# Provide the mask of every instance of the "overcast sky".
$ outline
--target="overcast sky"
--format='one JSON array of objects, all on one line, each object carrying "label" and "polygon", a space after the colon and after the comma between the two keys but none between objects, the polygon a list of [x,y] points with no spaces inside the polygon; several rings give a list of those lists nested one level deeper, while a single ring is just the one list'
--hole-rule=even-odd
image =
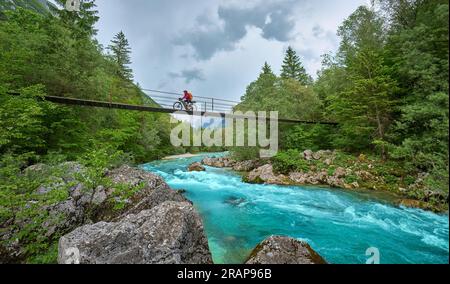
[{"label": "overcast sky", "polygon": [[314,77],[321,66],[321,55],[337,49],[339,42],[336,32],[338,27],[358,6],[366,4],[368,0],[176,0],[96,0],[101,18],[97,25],[98,31],[97,40],[106,47],[115,34],[122,30],[128,39],[132,50],[132,67],[136,81],[144,88],[181,92],[188,88],[195,95],[233,100],[239,100],[244,93],[247,85],[256,79],[265,61],[269,63],[275,72],[279,74],[285,50],[290,45],[298,52],[308,72]]}]

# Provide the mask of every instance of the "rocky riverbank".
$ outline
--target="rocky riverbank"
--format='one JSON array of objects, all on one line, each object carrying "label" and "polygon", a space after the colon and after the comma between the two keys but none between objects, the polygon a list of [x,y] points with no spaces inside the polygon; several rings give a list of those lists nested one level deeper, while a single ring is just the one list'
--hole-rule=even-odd
[{"label": "rocky riverbank", "polygon": [[412,207],[441,212],[448,210],[448,192],[434,190],[427,188],[424,182],[427,174],[418,172],[415,176],[407,175],[391,165],[382,164],[378,161],[369,159],[363,155],[356,158],[349,156],[344,156],[337,152],[331,151],[321,151],[315,152],[308,150],[296,156],[290,156],[282,161],[276,159],[264,160],[236,161],[230,158],[207,158],[202,161],[203,165],[222,168],[229,168],[243,173],[243,181],[250,183],[260,183],[281,185],[324,186],[349,190],[357,190],[361,189],[387,192],[391,193],[399,206]]},{"label": "rocky riverbank", "polygon": [[[15,217],[3,224],[0,233],[0,263],[18,263],[27,262],[31,253],[29,249],[37,245],[46,245],[59,242],[58,253],[58,263],[187,263],[204,264],[213,263],[200,217],[191,204],[182,194],[171,189],[161,177],[136,168],[125,166],[106,172],[99,185],[94,185],[91,180],[82,178],[88,176],[88,169],[76,163],[65,163],[59,166],[65,174],[61,177],[53,177],[54,182],[39,186],[33,196],[35,200],[31,200],[15,213]],[[26,169],[23,173],[37,175],[47,170],[45,165],[37,165]],[[33,209],[34,204],[40,204],[39,199],[51,199],[56,193],[62,197],[48,204]],[[32,209],[42,213],[37,220],[30,212],[30,218],[18,218],[21,215]]]},{"label": "rocky riverbank", "polygon": [[[23,171],[22,175],[39,176],[49,175],[49,182],[39,185],[23,207],[15,208],[14,216],[1,224],[0,237],[0,263],[29,263],[32,258],[34,263],[87,264],[212,264],[213,262],[202,220],[190,201],[183,196],[181,191],[172,190],[161,177],[145,171],[125,165],[112,170],[105,170],[98,181],[89,173],[89,169],[77,163],[69,162],[57,166],[58,171],[52,171],[49,166],[42,164],[31,166]],[[249,259],[248,263],[311,263],[311,257],[318,259],[315,252],[305,244],[286,238],[271,238],[257,247]],[[50,247],[49,254],[43,254],[33,248]],[[201,170],[203,166],[197,164],[192,170]],[[245,163],[239,167],[249,169]]]}]

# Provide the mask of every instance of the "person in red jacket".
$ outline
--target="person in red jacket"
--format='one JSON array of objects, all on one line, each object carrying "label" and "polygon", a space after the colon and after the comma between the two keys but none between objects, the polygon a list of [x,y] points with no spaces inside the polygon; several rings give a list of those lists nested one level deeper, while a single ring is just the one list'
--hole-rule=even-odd
[{"label": "person in red jacket", "polygon": [[184,95],[183,99],[186,103],[191,104],[192,104],[193,96],[191,93],[186,90],[184,91]]}]

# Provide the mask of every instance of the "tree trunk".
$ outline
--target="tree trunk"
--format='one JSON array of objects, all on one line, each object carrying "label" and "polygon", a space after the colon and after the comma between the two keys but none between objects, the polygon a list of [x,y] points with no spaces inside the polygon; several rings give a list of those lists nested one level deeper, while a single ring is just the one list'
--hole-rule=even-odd
[{"label": "tree trunk", "polygon": [[[375,105],[376,113],[376,117],[378,128],[378,133],[380,140],[382,140],[384,143],[384,131],[381,119],[381,117],[379,109],[377,105]],[[387,155],[386,148],[384,144],[382,144],[381,147],[381,156],[384,162],[385,161],[387,160]]]}]

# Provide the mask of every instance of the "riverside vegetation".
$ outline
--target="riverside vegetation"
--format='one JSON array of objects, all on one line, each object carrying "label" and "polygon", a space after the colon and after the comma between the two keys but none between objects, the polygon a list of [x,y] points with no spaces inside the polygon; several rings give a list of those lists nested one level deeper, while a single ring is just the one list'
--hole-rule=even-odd
[{"label": "riverside vegetation", "polygon": [[[98,19],[94,0],[83,1],[80,13],[70,13],[61,9],[66,1],[56,0],[57,6],[43,7],[40,1],[0,1],[0,262],[53,263],[57,261],[59,238],[81,225],[102,220],[111,221],[129,210],[134,196],[146,188],[145,184],[113,182],[110,171],[125,164],[136,164],[157,159],[170,154],[205,150],[200,148],[175,148],[170,145],[169,115],[61,106],[43,101],[43,95],[50,95],[138,104],[155,105],[132,80],[130,65],[130,47],[123,32],[119,32],[106,49],[95,40],[96,31],[94,25]],[[271,160],[276,175],[327,171],[328,176],[334,176],[340,167],[346,170],[345,184],[396,192],[417,201],[420,206],[438,211],[446,211],[448,205],[448,1],[434,0],[396,1],[382,0],[372,9],[360,7],[343,23],[338,32],[342,42],[337,53],[324,56],[323,68],[315,81],[307,74],[294,50],[288,48],[281,75],[277,76],[266,62],[258,79],[249,85],[241,103],[235,110],[278,110],[282,118],[337,121],[338,127],[280,125],[281,152]],[[259,148],[231,148],[233,158],[239,161],[255,160]],[[306,160],[303,152],[307,150],[335,149],[332,163],[323,158]],[[81,213],[71,207],[72,202],[82,200]],[[69,225],[63,221],[74,212],[76,216]],[[373,178],[367,180],[356,173],[368,172]],[[96,193],[102,202],[94,202]],[[254,170],[244,164],[242,169]]]}]

